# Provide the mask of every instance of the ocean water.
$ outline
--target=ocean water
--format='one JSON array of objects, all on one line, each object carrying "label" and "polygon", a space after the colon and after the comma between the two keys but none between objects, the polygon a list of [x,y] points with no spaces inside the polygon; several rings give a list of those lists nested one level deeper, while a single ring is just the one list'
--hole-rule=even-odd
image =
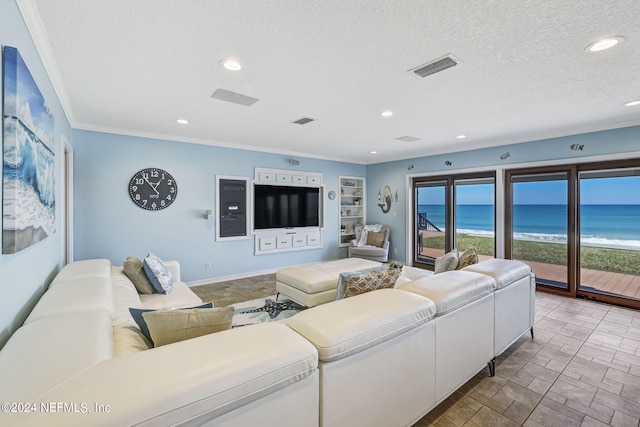
[{"label": "ocean water", "polygon": [[[624,248],[640,250],[640,205],[580,205],[580,243],[585,245]],[[567,230],[567,222],[566,205],[514,205],[514,237],[518,240],[526,240],[556,242],[566,242]],[[457,228],[462,233],[481,236],[493,236],[494,220],[493,205],[458,205],[457,210]],[[419,205],[418,212],[427,214],[427,219],[444,231],[444,205]]]}]

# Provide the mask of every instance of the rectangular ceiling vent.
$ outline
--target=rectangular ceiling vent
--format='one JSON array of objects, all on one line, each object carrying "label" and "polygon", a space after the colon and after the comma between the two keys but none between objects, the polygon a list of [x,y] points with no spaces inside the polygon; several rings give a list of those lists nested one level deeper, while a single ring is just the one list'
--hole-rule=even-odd
[{"label": "rectangular ceiling vent", "polygon": [[292,123],[302,125],[315,121],[315,119],[307,117],[303,117],[301,118],[296,120],[290,123]]},{"label": "rectangular ceiling vent", "polygon": [[395,138],[397,140],[407,142],[413,142],[420,141],[421,139],[421,138],[409,136],[404,136]]},{"label": "rectangular ceiling vent", "polygon": [[461,62],[452,55],[449,54],[441,58],[435,60],[431,62],[420,66],[409,71],[413,72],[417,75],[422,78],[429,76],[447,69],[457,65]]},{"label": "rectangular ceiling vent", "polygon": [[218,89],[212,94],[212,98],[224,101],[246,106],[251,106],[260,99],[248,96],[235,92],[228,90],[222,89]]}]

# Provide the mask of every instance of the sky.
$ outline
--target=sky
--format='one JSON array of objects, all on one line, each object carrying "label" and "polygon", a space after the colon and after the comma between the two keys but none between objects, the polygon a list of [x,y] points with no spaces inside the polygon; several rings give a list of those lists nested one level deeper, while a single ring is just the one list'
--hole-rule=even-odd
[{"label": "sky", "polygon": [[[630,177],[584,179],[580,181],[580,194],[581,204],[586,205],[592,204],[603,205],[629,204],[640,205],[640,176],[632,176]],[[555,204],[567,204],[567,181],[546,181],[540,182],[514,183],[514,204],[534,204],[538,205]],[[489,184],[457,186],[457,204],[489,205],[494,203],[493,185]],[[444,188],[440,187],[433,188],[421,188],[418,195],[418,204],[444,204]]]}]

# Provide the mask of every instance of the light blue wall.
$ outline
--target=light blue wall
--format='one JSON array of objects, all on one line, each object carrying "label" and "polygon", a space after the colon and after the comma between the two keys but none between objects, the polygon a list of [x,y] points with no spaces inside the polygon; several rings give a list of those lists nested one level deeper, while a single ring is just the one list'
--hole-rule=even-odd
[{"label": "light blue wall", "polygon": [[[322,173],[326,191],[338,189],[338,176],[343,175],[365,176],[366,167],[361,165],[258,152],[94,132],[74,130],[73,135],[74,157],[74,259],[108,258],[116,265],[121,265],[127,256],[143,257],[149,252],[153,252],[163,259],[177,259],[181,262],[183,281],[198,281],[217,277],[239,275],[291,265],[345,257],[345,249],[338,248],[338,199],[330,200],[324,196],[325,226],[322,249],[254,256],[254,239],[216,242],[216,221],[203,219],[204,210],[210,209],[215,213],[215,175],[239,176],[253,178],[255,167]],[[172,174],[178,184],[178,197],[172,205],[161,211],[146,211],[136,206],[128,196],[128,183],[135,172],[148,167],[158,167]],[[288,163],[291,158],[297,158],[301,163],[294,167]],[[205,262],[211,262],[212,270],[204,270]]]},{"label": "light blue wall", "polygon": [[[495,170],[499,168],[516,168],[523,164],[538,162],[560,161],[568,164],[576,162],[581,158],[606,158],[616,154],[615,158],[624,159],[630,158],[623,153],[640,153],[640,126],[625,128],[509,145],[505,146],[468,151],[375,164],[367,166],[367,209],[368,223],[387,223],[391,229],[391,247],[397,249],[397,253],[392,254],[393,260],[406,261],[406,249],[407,209],[411,209],[407,204],[407,176],[446,174],[470,169]],[[393,203],[391,212],[385,215],[377,205],[378,188],[383,194],[385,185],[390,185],[394,193],[398,189],[399,203]],[[584,145],[583,151],[573,151],[569,148],[573,143]],[[500,155],[508,151],[511,156],[504,161],[500,160]],[[452,161],[451,167],[444,164],[446,160]]]},{"label": "light blue wall", "polygon": [[55,118],[56,200],[56,233],[44,240],[16,254],[8,255],[0,255],[0,347],[2,347],[13,331],[20,326],[35,303],[61,267],[63,260],[63,224],[62,220],[64,203],[63,180],[63,150],[62,135],[70,140],[71,130],[44,68],[33,42],[15,2],[10,0],[3,0],[0,4],[0,43],[4,46],[11,46],[17,48],[38,85]]}]

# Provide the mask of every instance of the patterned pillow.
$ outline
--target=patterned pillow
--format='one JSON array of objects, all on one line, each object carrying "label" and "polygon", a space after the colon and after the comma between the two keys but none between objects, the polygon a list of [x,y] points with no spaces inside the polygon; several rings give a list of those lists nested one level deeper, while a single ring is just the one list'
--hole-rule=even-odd
[{"label": "patterned pillow", "polygon": [[383,247],[386,232],[382,231],[377,232],[371,231],[370,230],[367,234],[367,238],[366,245],[375,246],[381,248]]},{"label": "patterned pillow", "polygon": [[123,273],[131,280],[139,294],[150,294],[154,293],[154,288],[146,274],[143,267],[143,261],[136,257],[128,256],[123,265]]},{"label": "patterned pillow", "polygon": [[400,274],[400,270],[396,269],[387,269],[384,271],[363,275],[357,275],[351,276],[348,280],[347,289],[345,294],[345,298],[361,294],[378,289],[393,288]]},{"label": "patterned pillow", "polygon": [[167,294],[171,292],[173,287],[173,279],[167,267],[159,257],[151,253],[149,253],[143,262],[145,272],[151,283],[154,289],[154,293]]},{"label": "patterned pillow", "polygon": [[376,272],[383,272],[388,268],[384,266],[380,266],[373,268],[365,269],[357,271],[340,273],[338,283],[336,295],[336,300],[344,298],[346,293],[349,278],[352,276],[370,274]]},{"label": "patterned pillow", "polygon": [[455,270],[458,264],[458,260],[459,256],[457,248],[452,250],[441,257],[436,258],[435,262],[435,266],[434,273],[435,274],[441,273],[446,271]]},{"label": "patterned pillow", "polygon": [[460,270],[461,269],[467,266],[478,263],[478,254],[474,248],[470,248],[462,252],[459,257],[458,263],[456,269]]}]

